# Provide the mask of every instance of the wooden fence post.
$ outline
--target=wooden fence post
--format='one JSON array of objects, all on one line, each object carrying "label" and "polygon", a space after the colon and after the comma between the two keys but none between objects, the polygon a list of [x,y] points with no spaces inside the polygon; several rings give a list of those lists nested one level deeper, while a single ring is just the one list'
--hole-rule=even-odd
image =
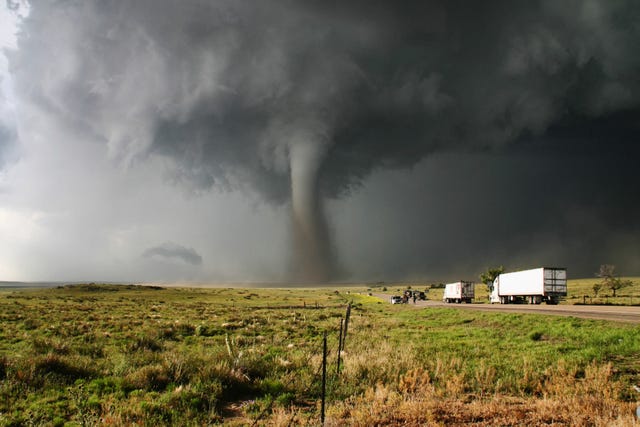
[{"label": "wooden fence post", "polygon": [[338,348],[337,361],[336,376],[338,376],[340,371],[341,351],[342,347],[343,331],[343,318],[341,318],[340,323],[340,328],[339,337]]},{"label": "wooden fence post", "polygon": [[324,425],[325,415],[325,408],[326,386],[326,377],[327,343],[327,334],[325,330],[323,337],[323,349],[322,372],[322,389],[321,393],[322,397],[321,404],[321,425]]},{"label": "wooden fence post", "polygon": [[351,303],[349,303],[347,307],[344,325],[344,332],[342,337],[342,341],[341,350],[344,350],[344,347],[346,339],[351,309]]}]

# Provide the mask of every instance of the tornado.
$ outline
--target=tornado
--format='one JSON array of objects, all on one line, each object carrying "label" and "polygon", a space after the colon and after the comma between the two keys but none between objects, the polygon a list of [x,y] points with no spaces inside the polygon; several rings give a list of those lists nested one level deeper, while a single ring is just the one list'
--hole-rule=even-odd
[{"label": "tornado", "polygon": [[292,247],[293,251],[292,264],[292,271],[294,280],[308,283],[312,282],[316,283],[325,282],[331,279],[332,269],[332,260],[327,223],[318,189],[319,170],[326,153],[326,144],[318,141],[310,141],[298,141],[290,147],[291,199],[292,211]]}]

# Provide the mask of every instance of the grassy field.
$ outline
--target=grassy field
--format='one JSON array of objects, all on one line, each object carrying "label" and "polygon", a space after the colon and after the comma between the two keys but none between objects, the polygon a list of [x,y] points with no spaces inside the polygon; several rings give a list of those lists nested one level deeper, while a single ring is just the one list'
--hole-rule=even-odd
[{"label": "grassy field", "polygon": [[610,289],[602,288],[597,295],[594,292],[593,285],[601,281],[601,279],[582,279],[570,280],[568,286],[568,294],[567,302],[572,303],[603,304],[640,305],[640,277],[625,277],[624,280],[630,280],[634,285],[620,289],[616,293],[616,297],[613,297]]},{"label": "grassy field", "polygon": [[[53,289],[0,292],[0,425],[182,425],[319,425],[322,336],[327,331],[329,356],[326,425],[634,425],[637,394],[630,385],[639,383],[640,333],[638,326],[572,318],[519,314],[472,312],[446,308],[407,309],[367,296],[368,288],[298,289],[185,289],[106,285],[78,285]],[[336,365],[340,322],[348,302],[353,306],[339,374]]]}]

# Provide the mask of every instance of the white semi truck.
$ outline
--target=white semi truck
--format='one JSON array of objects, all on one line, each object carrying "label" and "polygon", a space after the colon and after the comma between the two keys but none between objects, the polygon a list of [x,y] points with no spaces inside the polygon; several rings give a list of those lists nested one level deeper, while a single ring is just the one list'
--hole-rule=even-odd
[{"label": "white semi truck", "polygon": [[497,303],[506,304],[513,303],[520,303],[539,304],[544,301],[548,304],[558,304],[559,300],[567,295],[567,274],[565,268],[555,268],[544,267],[534,269],[509,273],[500,274],[494,281],[492,291],[490,295],[490,303]]},{"label": "white semi truck", "polygon": [[443,302],[448,303],[471,303],[475,296],[475,286],[473,282],[465,281],[461,281],[453,283],[446,284],[443,296]]}]

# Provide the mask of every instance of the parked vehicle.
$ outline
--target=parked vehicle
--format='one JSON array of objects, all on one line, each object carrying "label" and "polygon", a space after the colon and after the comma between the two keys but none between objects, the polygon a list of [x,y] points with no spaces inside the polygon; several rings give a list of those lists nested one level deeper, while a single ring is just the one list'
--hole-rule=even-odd
[{"label": "parked vehicle", "polygon": [[539,304],[544,301],[548,304],[558,304],[559,300],[567,295],[567,274],[565,268],[555,268],[544,267],[534,269],[501,274],[494,280],[493,287],[490,297],[490,302],[503,304],[514,303],[520,303]]},{"label": "parked vehicle", "polygon": [[392,296],[390,300],[391,304],[399,304],[403,303],[403,298],[400,296]]},{"label": "parked vehicle", "polygon": [[475,296],[475,283],[468,281],[460,281],[454,283],[446,284],[443,296],[443,302],[448,303],[471,303]]}]

